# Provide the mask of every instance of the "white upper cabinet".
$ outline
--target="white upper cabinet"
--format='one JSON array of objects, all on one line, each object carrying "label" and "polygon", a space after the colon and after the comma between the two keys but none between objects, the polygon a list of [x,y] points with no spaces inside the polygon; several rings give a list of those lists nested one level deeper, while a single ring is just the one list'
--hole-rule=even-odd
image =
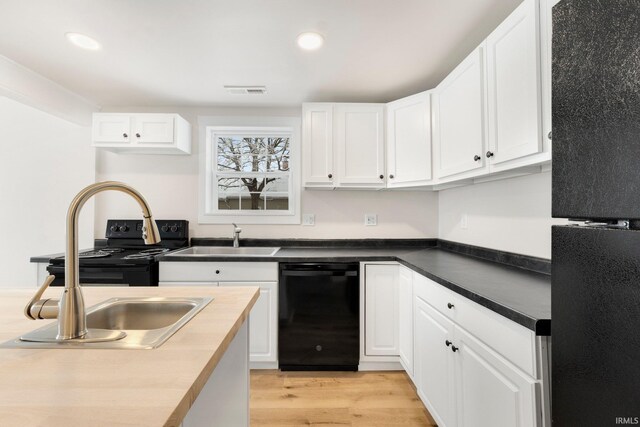
[{"label": "white upper cabinet", "polygon": [[489,159],[492,171],[499,171],[512,166],[505,163],[538,153],[543,150],[542,143],[541,76],[540,58],[539,5],[535,0],[525,0],[515,11],[492,32],[486,40],[487,60],[487,75],[489,148],[486,155]]},{"label": "white upper cabinet", "polygon": [[[383,104],[340,104],[330,103],[308,104],[303,105],[304,135],[304,179],[306,187],[371,189],[413,187],[444,188],[462,180],[476,181],[513,176],[540,171],[540,165],[551,161],[551,9],[559,0],[524,0],[499,26],[434,89],[386,104],[386,151],[384,147],[385,110]],[[119,134],[118,123],[113,123],[111,132]]]},{"label": "white upper cabinet", "polygon": [[131,115],[121,114],[99,114],[95,113],[93,117],[92,137],[94,145],[98,146],[103,143],[108,144],[112,144],[129,145],[132,140],[131,135]]},{"label": "white upper cabinet", "polygon": [[387,187],[392,188],[419,186],[431,183],[432,177],[431,111],[431,97],[430,92],[423,92],[387,104]]},{"label": "white upper cabinet", "polygon": [[333,156],[333,104],[325,103],[312,103],[303,105],[303,164],[304,184],[308,187],[321,187],[332,188],[335,186]]},{"label": "white upper cabinet", "polygon": [[175,116],[168,114],[139,114],[134,117],[133,124],[133,130],[135,141],[139,144],[172,144],[174,139]]},{"label": "white upper cabinet", "polygon": [[303,105],[303,153],[304,185],[309,188],[370,188],[377,189],[385,187],[384,170],[385,165],[384,150],[384,104],[330,103],[308,103]]},{"label": "white upper cabinet", "polygon": [[338,187],[362,187],[383,188],[385,183],[384,178],[384,104],[336,104],[334,111],[335,123],[334,123]]},{"label": "white upper cabinet", "polygon": [[540,22],[541,44],[542,78],[542,91],[543,133],[542,137],[543,145],[543,151],[551,152],[552,126],[551,101],[552,103],[552,81],[551,77],[552,69],[552,9],[561,0],[541,0]]},{"label": "white upper cabinet", "polygon": [[484,49],[482,45],[473,51],[465,60],[454,69],[436,89],[433,102],[434,112],[435,161],[437,176],[440,181],[476,176],[486,172],[484,152],[486,145],[485,110],[485,98]]},{"label": "white upper cabinet", "polygon": [[94,113],[93,118],[92,137],[93,145],[97,148],[104,148],[115,152],[142,154],[191,154],[191,126],[185,119],[176,114],[134,114],[112,113]]}]

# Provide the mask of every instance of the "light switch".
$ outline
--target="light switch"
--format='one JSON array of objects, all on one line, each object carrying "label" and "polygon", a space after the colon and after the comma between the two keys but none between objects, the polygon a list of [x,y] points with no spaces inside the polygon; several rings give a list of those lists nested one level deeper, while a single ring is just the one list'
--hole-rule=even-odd
[{"label": "light switch", "polygon": [[376,226],[377,224],[377,215],[375,214],[365,214],[365,225],[368,226]]},{"label": "light switch", "polygon": [[461,217],[460,221],[460,225],[461,229],[465,229],[465,231],[468,227],[468,215],[466,214],[462,214]]}]

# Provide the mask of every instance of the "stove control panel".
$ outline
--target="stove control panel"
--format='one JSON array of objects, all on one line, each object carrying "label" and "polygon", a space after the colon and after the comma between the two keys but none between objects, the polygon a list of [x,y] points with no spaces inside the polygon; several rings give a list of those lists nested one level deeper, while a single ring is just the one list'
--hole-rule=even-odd
[{"label": "stove control panel", "polygon": [[[142,239],[143,229],[143,220],[110,220],[107,221],[107,226],[105,236],[108,239]],[[189,239],[188,221],[184,220],[155,220],[160,233],[161,240]]]}]

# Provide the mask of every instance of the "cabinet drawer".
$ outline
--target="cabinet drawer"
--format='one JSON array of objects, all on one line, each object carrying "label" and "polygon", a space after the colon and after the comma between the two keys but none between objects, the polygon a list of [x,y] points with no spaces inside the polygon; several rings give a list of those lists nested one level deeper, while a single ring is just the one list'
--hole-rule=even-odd
[{"label": "cabinet drawer", "polygon": [[158,286],[165,287],[178,287],[193,286],[200,287],[200,286],[204,287],[208,286],[209,287],[215,287],[219,286],[218,282],[213,282],[191,281],[160,281]]},{"label": "cabinet drawer", "polygon": [[[464,298],[420,274],[414,272],[413,282],[414,281],[414,294],[427,302],[451,320],[456,320],[457,307],[460,305],[459,300]],[[450,304],[452,308],[448,308]]]},{"label": "cabinet drawer", "polygon": [[[502,356],[531,376],[536,378],[535,357],[535,333],[528,329],[458,294],[419,274],[414,273],[414,293],[461,327],[486,344]],[[452,304],[452,308],[448,308],[448,304]]]},{"label": "cabinet drawer", "polygon": [[267,262],[160,262],[160,270],[159,274],[161,282],[189,282],[234,281],[278,281],[278,264]]}]

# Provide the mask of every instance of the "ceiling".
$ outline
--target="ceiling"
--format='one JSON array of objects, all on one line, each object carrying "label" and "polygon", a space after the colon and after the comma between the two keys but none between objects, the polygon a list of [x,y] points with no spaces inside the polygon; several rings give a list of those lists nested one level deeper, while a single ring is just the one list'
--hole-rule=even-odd
[{"label": "ceiling", "polygon": [[[521,0],[85,0],[0,0],[0,53],[102,106],[193,106],[254,105],[292,106],[307,101],[385,102],[433,87],[519,4]],[[306,31],[317,31],[325,35],[325,44],[319,51],[301,51],[295,43],[296,35]],[[86,51],[69,44],[64,35],[67,31],[83,33],[96,38],[104,47],[99,51]],[[266,85],[268,93],[264,95],[232,95],[225,92],[223,85]]]}]

